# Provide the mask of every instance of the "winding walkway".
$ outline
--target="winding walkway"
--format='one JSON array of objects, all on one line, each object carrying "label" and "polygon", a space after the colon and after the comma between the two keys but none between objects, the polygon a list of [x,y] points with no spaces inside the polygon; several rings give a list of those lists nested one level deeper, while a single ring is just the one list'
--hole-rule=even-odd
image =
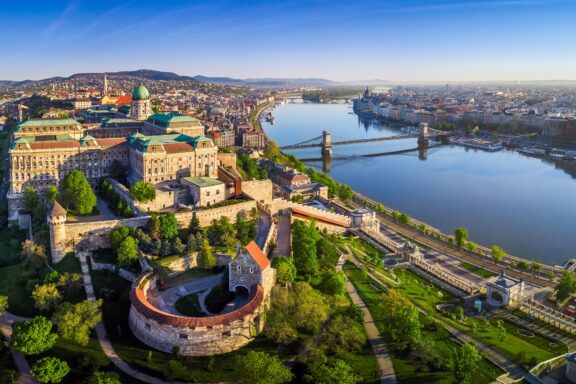
[{"label": "winding walkway", "polygon": [[[24,355],[22,353],[15,350],[11,347],[9,348],[17,368],[20,371],[19,384],[39,384],[30,374],[30,366]],[[12,324],[19,321],[28,320],[28,319],[17,316],[10,313],[5,310],[3,316],[0,316],[0,327],[7,341],[9,341],[12,334]]]},{"label": "winding walkway", "polygon": [[[112,344],[107,336],[104,325],[101,321],[95,328],[99,343],[104,353],[113,364],[117,368],[126,374],[140,381],[151,384],[185,384],[178,382],[169,382],[143,373],[134,368],[120,358],[114,349]],[[84,283],[88,300],[95,301],[96,299],[88,265],[86,253],[79,253],[78,257],[80,261]]]},{"label": "winding walkway", "polygon": [[[361,309],[363,313],[364,326],[367,334],[380,370],[380,384],[395,384],[398,382],[390,355],[390,351],[389,347],[381,337],[379,332],[365,302],[362,300],[357,291],[346,275],[346,289],[353,303]],[[341,270],[346,258],[341,255],[337,268]]]}]

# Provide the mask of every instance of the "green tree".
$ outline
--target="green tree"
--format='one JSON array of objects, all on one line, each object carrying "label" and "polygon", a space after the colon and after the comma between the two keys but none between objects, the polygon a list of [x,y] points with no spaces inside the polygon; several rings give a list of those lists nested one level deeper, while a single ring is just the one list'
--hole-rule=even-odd
[{"label": "green tree", "polygon": [[33,377],[41,383],[43,384],[60,383],[70,371],[70,369],[67,362],[61,360],[54,357],[44,357],[35,362],[32,367],[30,372]]},{"label": "green tree", "polygon": [[476,253],[478,252],[478,248],[477,244],[471,241],[470,240],[467,244],[467,248],[469,252]]},{"label": "green tree", "polygon": [[271,160],[275,161],[281,157],[281,153],[277,142],[272,140],[270,140],[264,150],[264,157]]},{"label": "green tree", "polygon": [[293,283],[296,277],[296,268],[291,257],[283,256],[275,256],[272,263],[273,268],[276,268],[276,278],[278,283],[286,285]]},{"label": "green tree", "polygon": [[36,190],[30,186],[26,186],[25,188],[24,197],[24,209],[29,212],[32,213],[36,210],[37,206],[41,204],[40,198]]},{"label": "green tree", "polygon": [[404,347],[416,344],[421,340],[421,327],[418,310],[414,305],[396,289],[392,289],[383,295],[380,304],[384,314],[384,323],[392,340],[399,342]]},{"label": "green tree", "polygon": [[320,237],[316,243],[316,252],[319,265],[321,270],[326,271],[333,271],[337,264],[340,257],[340,255],[332,242],[328,239],[324,237]]},{"label": "green tree", "polygon": [[42,353],[52,348],[58,339],[58,335],[52,332],[53,323],[42,316],[37,316],[32,321],[26,320],[21,322],[17,322],[13,324],[12,346],[18,351],[19,351],[26,355],[34,355]]},{"label": "green tree", "polygon": [[54,185],[51,186],[45,190],[44,194],[49,205],[53,205],[56,201],[59,195],[59,191]]},{"label": "green tree", "polygon": [[113,229],[108,236],[108,240],[110,244],[111,247],[116,250],[119,248],[123,240],[127,238],[130,234],[130,228],[124,226],[120,226]]},{"label": "green tree", "polygon": [[346,283],[345,278],[343,272],[327,271],[323,273],[320,288],[323,293],[330,295],[344,295],[346,292]]},{"label": "green tree", "polygon": [[496,327],[495,327],[498,339],[502,344],[506,339],[507,337],[507,330],[504,325],[502,320],[497,320],[496,323]]},{"label": "green tree", "polygon": [[113,372],[103,372],[95,371],[90,377],[90,378],[85,381],[84,384],[122,384],[120,380],[119,375]]},{"label": "green tree", "polygon": [[200,222],[195,212],[194,212],[192,216],[192,217],[189,228],[188,229],[188,233],[194,235],[199,232],[201,231]]},{"label": "green tree", "polygon": [[54,320],[58,321],[58,333],[62,339],[74,342],[79,345],[86,346],[90,339],[90,333],[102,319],[101,308],[102,304],[102,300],[93,301],[85,300],[76,304],[65,303],[59,306],[54,315]]},{"label": "green tree", "polygon": [[293,286],[294,299],[296,302],[291,310],[292,314],[291,315],[292,320],[297,327],[303,328],[311,332],[318,333],[321,326],[328,318],[330,311],[330,304],[323,295],[311,287],[310,284],[303,282],[296,282]]},{"label": "green tree", "polygon": [[453,364],[454,376],[458,384],[468,384],[472,382],[472,379],[478,368],[482,357],[474,345],[469,343],[466,343],[456,350],[454,351],[453,358]]},{"label": "green tree", "polygon": [[361,382],[362,378],[356,375],[351,367],[342,360],[338,359],[333,359],[322,358],[320,359],[310,359],[307,369],[307,373],[305,376],[305,380],[310,383],[319,384],[355,384]]},{"label": "green tree", "polygon": [[328,323],[322,330],[320,334],[321,345],[328,350],[331,355],[343,356],[351,352],[357,352],[361,350],[367,341],[362,321],[362,313],[360,319],[350,316],[349,311],[342,313],[331,317]]},{"label": "green tree", "polygon": [[140,180],[133,184],[130,188],[130,195],[133,200],[145,203],[152,201],[156,198],[156,191],[153,184],[143,181],[145,180]]},{"label": "green tree", "polygon": [[576,293],[576,280],[573,272],[569,271],[564,271],[558,283],[555,288],[555,295],[558,302],[563,302],[575,293]]},{"label": "green tree", "polygon": [[9,305],[8,297],[3,295],[0,295],[0,316],[3,316],[5,310],[7,310]]},{"label": "green tree", "polygon": [[212,249],[207,239],[203,238],[200,248],[199,267],[205,269],[209,269],[213,268],[217,266],[217,261],[215,256],[212,251]]},{"label": "green tree", "polygon": [[290,382],[294,376],[287,367],[286,368],[278,357],[270,355],[264,352],[259,352],[251,351],[236,358],[236,365],[239,375],[239,382],[242,384],[281,384]]},{"label": "green tree", "polygon": [[401,215],[400,213],[399,219],[400,223],[406,225],[410,224],[411,219],[410,218],[407,214],[403,213]]},{"label": "green tree", "polygon": [[154,213],[155,214],[152,214],[149,221],[147,225],[148,232],[151,238],[154,239],[160,239],[161,235],[161,230],[160,217],[158,214]]},{"label": "green tree", "polygon": [[73,170],[64,177],[62,184],[62,198],[64,205],[71,208],[76,212],[80,214],[87,214],[91,213],[96,205],[97,200],[92,188],[85,176],[80,170]]},{"label": "green tree", "polygon": [[172,239],[178,236],[178,223],[175,214],[170,212],[171,213],[166,213],[160,216],[159,221],[160,219],[160,232],[162,236],[167,239]]},{"label": "green tree", "polygon": [[292,247],[294,263],[297,270],[298,274],[303,275],[315,276],[318,273],[319,267],[317,256],[316,242],[319,236],[316,231],[314,221],[307,224],[303,221],[296,219],[292,225]]},{"label": "green tree", "polygon": [[506,253],[502,248],[497,245],[493,245],[491,251],[491,255],[493,259],[497,262],[501,262],[503,261],[506,254]]},{"label": "green tree", "polygon": [[55,283],[50,283],[46,284],[40,284],[35,286],[33,290],[31,295],[35,303],[36,308],[41,311],[47,311],[55,307],[61,301],[62,297],[61,293]]},{"label": "green tree", "polygon": [[533,274],[537,274],[542,268],[542,265],[539,263],[535,261],[532,261],[530,264],[530,268]]},{"label": "green tree", "polygon": [[468,236],[468,230],[463,227],[459,227],[454,230],[454,236],[456,243],[457,247],[463,247],[466,243]]},{"label": "green tree", "polygon": [[180,362],[176,360],[170,360],[163,365],[162,371],[165,377],[169,380],[185,379],[188,373],[186,367]]},{"label": "green tree", "polygon": [[138,242],[132,237],[128,235],[121,243],[117,251],[118,257],[118,261],[121,266],[127,267],[131,266],[134,262],[138,260]]},{"label": "green tree", "polygon": [[113,160],[109,168],[109,173],[110,177],[121,182],[124,182],[126,178],[127,174],[127,170],[125,166],[119,161],[117,160]]}]

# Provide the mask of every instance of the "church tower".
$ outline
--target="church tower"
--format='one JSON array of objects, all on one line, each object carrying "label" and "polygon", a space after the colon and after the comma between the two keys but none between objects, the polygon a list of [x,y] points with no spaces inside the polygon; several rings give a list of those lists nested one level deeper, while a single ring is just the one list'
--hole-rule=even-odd
[{"label": "church tower", "polygon": [[150,95],[146,87],[141,83],[138,86],[134,87],[132,94],[132,101],[131,106],[130,117],[133,119],[142,121],[147,119],[152,113],[151,100]]}]

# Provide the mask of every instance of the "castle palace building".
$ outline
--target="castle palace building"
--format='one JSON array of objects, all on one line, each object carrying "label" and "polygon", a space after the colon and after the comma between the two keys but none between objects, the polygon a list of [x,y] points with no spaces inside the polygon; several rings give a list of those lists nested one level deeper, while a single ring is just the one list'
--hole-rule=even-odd
[{"label": "castle palace building", "polygon": [[129,183],[144,180],[153,184],[171,180],[179,180],[184,177],[216,177],[218,149],[210,139],[204,137],[204,127],[199,120],[175,112],[151,114],[150,97],[147,89],[141,84],[134,88],[131,116],[106,119],[99,125],[83,125],[72,119],[30,120],[23,122],[16,127],[9,150],[10,166],[8,200],[9,219],[16,220],[23,205],[25,187],[29,186],[41,192],[53,185],[58,187],[68,172],[75,169],[82,171],[94,189],[98,189],[101,180],[109,175],[109,167],[115,159],[127,168]]},{"label": "castle palace building", "polygon": [[195,177],[200,176],[215,177],[217,170],[217,159],[218,149],[210,139],[201,136],[193,137],[181,134],[174,134],[147,136],[140,134],[135,134],[129,137],[130,144],[129,159],[129,182],[133,183],[139,180],[144,180],[153,184],[168,180],[179,180],[184,177]]}]

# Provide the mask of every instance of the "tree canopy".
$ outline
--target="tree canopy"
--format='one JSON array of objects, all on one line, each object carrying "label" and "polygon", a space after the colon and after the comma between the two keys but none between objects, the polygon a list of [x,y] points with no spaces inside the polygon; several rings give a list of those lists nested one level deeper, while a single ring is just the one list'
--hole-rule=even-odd
[{"label": "tree canopy", "polygon": [[118,261],[121,266],[127,267],[131,266],[134,262],[138,260],[138,242],[132,236],[128,236],[121,242],[119,247],[117,251],[118,257]]},{"label": "tree canopy", "polygon": [[275,256],[272,263],[273,268],[276,268],[276,273],[277,283],[286,285],[293,283],[296,277],[296,269],[293,262],[293,258],[285,256]]},{"label": "tree canopy", "polygon": [[73,170],[64,177],[62,184],[62,191],[61,196],[64,205],[70,208],[80,214],[88,214],[92,213],[93,209],[96,205],[97,200],[92,188],[85,176],[84,173],[78,170]]},{"label": "tree canopy", "polygon": [[558,283],[555,288],[555,294],[558,301],[562,302],[567,299],[576,292],[576,281],[573,272],[569,271],[564,271]]},{"label": "tree canopy", "polygon": [[292,225],[292,247],[294,264],[299,275],[316,276],[319,270],[319,265],[317,257],[317,252],[316,243],[319,237],[314,222],[307,223],[296,219]]},{"label": "tree canopy", "polygon": [[55,283],[49,283],[45,284],[39,284],[35,286],[31,294],[33,299],[35,303],[36,308],[41,311],[47,311],[55,307],[61,301],[62,297],[61,293]]},{"label": "tree canopy", "polygon": [[121,384],[120,380],[119,375],[113,372],[101,372],[97,371],[92,374],[89,379],[85,381],[85,384]]},{"label": "tree canopy", "polygon": [[34,378],[43,384],[60,383],[66,375],[70,372],[70,368],[66,362],[54,357],[44,357],[35,362],[32,367],[30,372]]},{"label": "tree canopy", "polygon": [[456,243],[457,247],[463,247],[466,243],[468,236],[468,230],[463,227],[459,227],[454,230],[454,236]]},{"label": "tree canopy", "polygon": [[281,384],[291,382],[293,375],[289,369],[283,365],[281,361],[275,356],[270,355],[264,352],[259,352],[251,351],[246,354],[238,357],[236,361],[239,374],[240,374],[239,382],[243,384]]},{"label": "tree canopy", "polygon": [[102,299],[94,301],[85,300],[76,304],[65,303],[58,307],[53,319],[58,321],[58,333],[62,339],[70,341],[83,346],[87,345],[90,339],[90,331],[102,320],[102,315],[100,309],[102,305]]},{"label": "tree canopy", "polygon": [[493,245],[491,251],[491,255],[493,259],[497,262],[501,262],[503,261],[506,254],[506,253],[502,248],[497,245]]},{"label": "tree canopy", "polygon": [[168,239],[172,239],[178,236],[178,225],[176,217],[174,213],[169,212],[169,213],[162,214],[159,218],[160,226],[160,232],[162,237]]},{"label": "tree canopy", "polygon": [[357,376],[351,367],[342,360],[333,358],[332,359],[323,358],[319,359],[316,359],[308,365],[308,373],[304,376],[308,383],[323,384],[355,384],[361,382],[361,377]]},{"label": "tree canopy", "polygon": [[468,384],[472,382],[472,380],[482,358],[475,346],[469,343],[464,344],[454,352],[453,362],[454,376],[458,384]]},{"label": "tree canopy", "polygon": [[133,200],[145,203],[152,201],[156,198],[156,191],[153,184],[147,182],[143,180],[140,180],[132,185],[130,188],[130,195]]},{"label": "tree canopy", "polygon": [[51,321],[42,316],[37,316],[31,321],[26,320],[21,322],[17,322],[13,324],[12,347],[26,355],[34,355],[42,353],[52,348],[58,339],[58,335],[52,332],[53,325]]}]

